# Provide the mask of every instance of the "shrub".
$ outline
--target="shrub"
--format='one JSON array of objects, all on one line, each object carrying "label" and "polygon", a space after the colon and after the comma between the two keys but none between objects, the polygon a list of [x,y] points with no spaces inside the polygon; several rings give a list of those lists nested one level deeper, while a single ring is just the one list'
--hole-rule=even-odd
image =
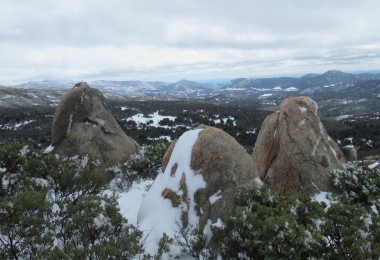
[{"label": "shrub", "polygon": [[323,214],[324,206],[303,195],[298,195],[288,198],[282,196],[266,187],[252,190],[242,193],[237,202],[238,205],[236,209],[231,215],[227,216],[224,229],[214,229],[214,234],[221,254],[224,258],[229,259],[241,258],[245,259],[270,258],[304,258],[308,256],[318,255],[325,245],[325,243],[321,238],[322,236],[317,224],[314,220],[320,218]]},{"label": "shrub", "polygon": [[125,189],[123,188],[128,188],[136,181],[150,179],[155,179],[158,173],[162,167],[162,160],[171,142],[164,140],[158,140],[151,144],[152,145],[143,146],[138,153],[135,154],[130,157],[130,160],[122,164],[115,165],[107,170],[112,173],[116,176],[118,188]]},{"label": "shrub", "polygon": [[127,220],[123,218],[118,209],[116,199],[97,195],[83,196],[74,204],[63,201],[59,203],[59,209],[55,216],[56,228],[55,239],[59,246],[55,248],[54,255],[61,256],[66,255],[73,259],[108,259],[112,257],[119,259],[128,259],[135,255],[143,252],[143,248],[139,241],[143,233],[131,225],[128,225]]},{"label": "shrub", "polygon": [[376,208],[377,212],[380,212],[380,174],[379,170],[373,169],[350,162],[345,165],[344,169],[335,170],[332,175],[333,179],[334,186],[339,190],[340,194],[338,195],[340,200],[347,200],[347,202],[355,205],[358,204],[368,208],[372,207]]},{"label": "shrub", "polygon": [[13,145],[0,150],[0,169],[2,195],[0,199],[0,258],[5,259],[29,259],[33,258],[56,259],[70,258],[75,259],[108,259],[112,258],[121,259],[129,259],[143,252],[143,247],[140,241],[143,232],[128,224],[127,220],[120,214],[116,199],[102,194],[108,184],[108,177],[93,173],[95,168],[100,164],[91,161],[86,157],[79,157],[67,158],[59,160],[53,155],[43,156],[27,146]]},{"label": "shrub", "polygon": [[214,238],[217,243],[217,248],[225,259],[241,258],[245,259],[278,258],[300,259],[309,258],[324,258],[341,259],[345,258],[366,259],[371,258],[378,259],[380,255],[380,218],[378,213],[379,193],[379,171],[349,163],[344,170],[334,171],[334,183],[341,193],[332,196],[334,203],[328,208],[324,202],[319,203],[302,194],[296,194],[289,198],[284,197],[264,186],[261,190],[251,190],[241,194],[237,201],[237,207],[232,214],[226,217],[224,228],[214,228]]}]

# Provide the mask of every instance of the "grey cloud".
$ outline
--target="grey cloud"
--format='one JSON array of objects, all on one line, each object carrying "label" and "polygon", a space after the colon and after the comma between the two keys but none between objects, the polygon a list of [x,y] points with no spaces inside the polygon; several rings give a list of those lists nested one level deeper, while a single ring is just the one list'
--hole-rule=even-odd
[{"label": "grey cloud", "polygon": [[[294,73],[303,70],[311,72],[336,65],[337,69],[344,69],[346,64],[357,64],[358,68],[364,65],[378,70],[380,64],[379,58],[373,54],[380,53],[380,37],[377,31],[380,17],[377,13],[380,8],[380,2],[375,0],[338,0],[334,1],[298,0],[238,0],[234,1],[222,0],[179,0],[173,1],[143,0],[139,1],[127,0],[100,1],[82,0],[51,1],[45,0],[23,1],[3,0],[0,21],[0,82],[42,77],[74,77],[83,69],[82,77],[112,77],[116,78],[131,77],[142,78],[146,77],[169,78],[182,78],[187,75],[192,77],[213,78],[225,75],[232,76],[263,74],[277,70]],[[99,46],[107,48],[113,59],[107,59],[104,49],[97,53]],[[139,46],[141,54],[134,55],[134,46]],[[68,55],[55,55],[53,51],[59,51]]]}]

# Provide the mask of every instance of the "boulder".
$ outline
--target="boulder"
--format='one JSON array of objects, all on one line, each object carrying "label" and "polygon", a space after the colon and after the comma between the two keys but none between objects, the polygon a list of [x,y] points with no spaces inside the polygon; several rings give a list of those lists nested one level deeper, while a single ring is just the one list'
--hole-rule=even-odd
[{"label": "boulder", "polygon": [[104,96],[97,90],[92,88],[86,83],[82,82],[75,85],[62,99],[55,112],[53,121],[51,146],[48,151],[53,150],[59,154],[63,154],[69,156],[81,155],[83,156],[87,155],[94,160],[99,160],[105,165],[110,165],[128,160],[130,155],[138,150],[139,146],[136,141],[126,135],[113,116],[106,105]]},{"label": "boulder", "polygon": [[355,147],[351,145],[347,146],[341,147],[341,149],[345,157],[346,161],[357,161],[357,151]]},{"label": "boulder", "polygon": [[283,194],[287,195],[300,191],[310,194],[316,193],[320,191],[328,191],[332,190],[331,174],[332,170],[342,167],[342,163],[345,163],[344,155],[338,146],[327,133],[318,116],[318,107],[315,101],[307,97],[293,97],[283,100],[280,105],[278,111],[268,116],[263,123],[255,144],[253,154],[253,159],[259,171],[260,176],[268,181],[273,188]]},{"label": "boulder", "polygon": [[197,128],[184,133],[168,150],[163,160],[163,173],[159,174],[142,202],[138,215],[139,226],[144,230],[152,230],[151,239],[157,243],[163,232],[173,236],[179,228],[196,227],[202,230],[209,230],[211,224],[220,223],[226,213],[234,208],[234,200],[243,190],[260,187],[262,184],[252,159],[242,146],[232,137],[221,130],[208,126],[202,125]]}]

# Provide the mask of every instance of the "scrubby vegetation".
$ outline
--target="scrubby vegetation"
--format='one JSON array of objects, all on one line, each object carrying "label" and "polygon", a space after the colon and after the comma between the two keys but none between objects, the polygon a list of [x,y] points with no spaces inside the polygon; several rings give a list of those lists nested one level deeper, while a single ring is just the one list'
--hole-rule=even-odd
[{"label": "scrubby vegetation", "polygon": [[124,218],[119,210],[116,195],[109,190],[109,181],[115,184],[115,180],[119,178],[121,187],[131,187],[132,183],[140,179],[154,179],[161,166],[161,159],[170,143],[161,140],[146,146],[129,163],[116,166],[104,175],[94,175],[93,170],[100,165],[86,157],[58,158],[53,155],[43,155],[29,146],[20,144],[6,146],[0,150],[1,195],[0,200],[0,259],[29,259],[33,258],[58,259],[130,259],[134,257],[159,259],[171,246],[181,247],[184,253],[198,259],[211,259],[219,255],[224,259],[291,259],[320,258],[342,259],[346,258],[363,259],[380,258],[380,171],[349,163],[345,169],[334,171],[333,181],[337,190],[336,194],[329,194],[327,202],[321,202],[302,194],[295,194],[290,197],[284,197],[265,186],[261,189],[250,190],[241,194],[237,200],[237,207],[225,217],[222,224],[211,226],[213,236],[210,243],[204,232],[194,227],[183,228],[175,238],[163,237],[157,255],[153,256],[145,254],[143,233]]},{"label": "scrubby vegetation", "polygon": [[243,193],[237,200],[237,207],[226,219],[224,228],[214,228],[214,237],[217,242],[217,249],[224,259],[260,259],[264,258],[281,259],[304,259],[308,258],[327,259],[378,259],[380,255],[380,227],[378,205],[380,198],[379,188],[380,184],[380,174],[379,170],[373,170],[354,164],[348,164],[344,170],[338,170],[334,172],[334,184],[338,191],[335,195],[329,194],[328,206],[325,202],[319,202],[302,194],[295,194],[289,198],[282,196],[266,187],[259,190],[251,190]]},{"label": "scrubby vegetation", "polygon": [[128,223],[119,211],[115,196],[103,193],[109,181],[102,175],[96,175],[92,174],[94,167],[98,167],[96,163],[89,161],[87,157],[82,158],[78,157],[72,158],[58,159],[53,155],[42,156],[36,151],[25,145],[13,145],[3,148],[0,152],[0,163],[1,185],[0,210],[0,259],[30,259],[34,258],[57,259],[106,259],[110,258],[127,259],[143,252],[141,241],[142,232]]}]

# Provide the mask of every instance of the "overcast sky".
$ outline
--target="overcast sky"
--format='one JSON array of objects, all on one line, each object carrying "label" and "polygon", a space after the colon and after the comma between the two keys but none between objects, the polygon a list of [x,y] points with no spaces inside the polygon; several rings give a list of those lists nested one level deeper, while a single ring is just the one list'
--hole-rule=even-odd
[{"label": "overcast sky", "polygon": [[319,73],[332,69],[347,71],[380,70],[380,0],[160,0],[0,0],[0,84],[13,84],[32,80],[55,79],[71,79],[88,81],[96,79],[135,80],[157,80],[174,81],[185,78],[192,80],[301,74],[311,72]]}]

